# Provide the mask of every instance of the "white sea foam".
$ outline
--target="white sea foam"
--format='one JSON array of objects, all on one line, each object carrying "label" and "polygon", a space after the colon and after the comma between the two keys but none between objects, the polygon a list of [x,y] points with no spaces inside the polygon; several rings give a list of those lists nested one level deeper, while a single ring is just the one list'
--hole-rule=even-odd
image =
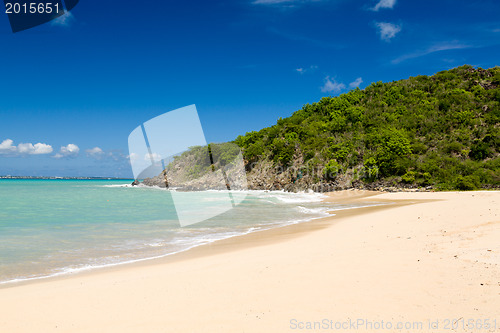
[{"label": "white sea foam", "polygon": [[301,206],[296,206],[296,209],[305,214],[311,214],[327,216],[331,215],[328,212],[330,209],[326,207],[314,208],[308,208]]},{"label": "white sea foam", "polygon": [[254,190],[246,192],[249,194],[263,198],[269,199],[275,199],[279,202],[292,204],[295,203],[309,203],[320,202],[324,200],[327,196],[323,194],[310,191],[306,192],[301,192],[295,193],[282,191],[271,191]]},{"label": "white sea foam", "polygon": [[[326,195],[310,191],[303,191],[295,193],[291,192],[286,192],[283,190],[276,190],[272,191],[264,190],[230,190],[232,191],[224,190],[205,190],[207,191],[193,192],[194,193],[212,192],[227,193],[244,194],[277,199],[278,201],[286,203],[303,203],[322,202],[326,197]],[[176,192],[178,188],[163,188],[156,186],[148,186],[141,184],[134,186],[130,184],[116,184],[112,185],[102,185],[102,187],[115,188],[141,188],[165,190]],[[207,198],[204,200],[216,200],[212,198]]]},{"label": "white sea foam", "polygon": [[[181,239],[168,243],[171,244],[178,244],[183,243],[188,246],[181,249],[160,255],[129,260],[124,260],[117,262],[106,262],[106,258],[99,260],[97,260],[95,264],[87,264],[76,266],[70,266],[54,270],[52,273],[38,276],[20,277],[4,281],[0,281],[0,285],[11,284],[39,280],[74,274],[95,269],[98,269],[117,266],[158,259],[163,258],[180,253],[185,252],[199,246],[209,244],[218,241],[248,234],[254,232],[262,230],[254,227],[242,232],[230,232],[213,235],[210,237],[207,235],[195,238],[190,241]],[[159,243],[154,243],[151,245],[159,246],[163,246]]]},{"label": "white sea foam", "polygon": [[324,199],[322,197],[308,194],[303,195],[297,194],[295,195],[271,195],[271,197],[273,197],[285,203],[305,203],[320,202]]}]

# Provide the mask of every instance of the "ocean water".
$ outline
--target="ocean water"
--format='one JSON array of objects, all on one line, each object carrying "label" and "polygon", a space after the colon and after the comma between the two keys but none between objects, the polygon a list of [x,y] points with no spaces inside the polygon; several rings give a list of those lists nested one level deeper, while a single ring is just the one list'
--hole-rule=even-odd
[{"label": "ocean water", "polygon": [[[238,193],[246,198],[235,208],[199,224],[183,227],[178,222],[170,191],[156,188],[132,187],[122,180],[0,180],[0,284],[48,277],[101,267],[161,257],[187,250],[191,248],[219,240],[258,231],[306,221],[327,216],[329,210],[353,208],[353,205],[335,205],[322,203],[322,195],[308,193],[296,194],[280,192],[249,191]],[[200,193],[178,193],[186,203],[204,203],[208,207],[226,193],[212,191]]]}]

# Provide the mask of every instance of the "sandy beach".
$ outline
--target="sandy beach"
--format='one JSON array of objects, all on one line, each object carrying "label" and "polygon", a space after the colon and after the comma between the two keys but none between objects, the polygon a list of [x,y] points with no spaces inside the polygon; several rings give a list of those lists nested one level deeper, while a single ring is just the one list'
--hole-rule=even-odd
[{"label": "sandy beach", "polygon": [[252,234],[218,242],[167,258],[20,285],[8,285],[0,288],[0,332],[267,332],[320,331],[500,332],[500,192],[384,193],[345,191],[330,194],[328,199],[334,202],[369,201],[392,204],[383,206],[335,212],[336,216],[301,224]]}]

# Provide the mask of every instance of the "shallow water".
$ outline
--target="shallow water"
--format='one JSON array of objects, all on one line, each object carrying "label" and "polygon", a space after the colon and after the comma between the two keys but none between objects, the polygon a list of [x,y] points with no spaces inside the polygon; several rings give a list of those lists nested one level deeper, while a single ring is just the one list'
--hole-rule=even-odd
[{"label": "shallow water", "polygon": [[[4,283],[41,278],[100,267],[166,256],[218,240],[262,230],[307,221],[329,215],[326,210],[351,208],[356,206],[350,205],[335,205],[323,203],[321,194],[306,193],[298,194],[279,192],[249,191],[236,193],[243,201],[233,209],[203,222],[185,227],[180,226],[170,191],[154,188],[128,186],[125,181],[95,180],[0,180],[0,283]],[[222,196],[228,196],[223,192],[208,191],[200,193],[176,193],[176,204],[180,200],[185,206],[202,207],[209,209],[215,207]]]}]

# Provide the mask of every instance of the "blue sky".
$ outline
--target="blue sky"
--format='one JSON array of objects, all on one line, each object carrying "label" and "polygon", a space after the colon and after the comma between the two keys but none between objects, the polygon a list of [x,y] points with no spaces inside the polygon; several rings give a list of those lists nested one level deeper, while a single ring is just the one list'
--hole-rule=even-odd
[{"label": "blue sky", "polygon": [[288,116],[304,104],[315,102],[324,96],[337,95],[357,86],[363,88],[375,81],[392,81],[422,74],[428,75],[465,64],[487,68],[500,65],[500,2],[496,0],[433,0],[306,0],[124,1],[116,2],[81,0],[71,13],[58,21],[13,34],[6,15],[0,13],[0,64],[0,175],[75,176],[107,176],[130,177],[132,173],[128,160],[127,137],[132,130],[145,121],[170,110],[196,103],[208,141],[224,141],[234,139],[237,135],[274,124],[278,118]]}]

